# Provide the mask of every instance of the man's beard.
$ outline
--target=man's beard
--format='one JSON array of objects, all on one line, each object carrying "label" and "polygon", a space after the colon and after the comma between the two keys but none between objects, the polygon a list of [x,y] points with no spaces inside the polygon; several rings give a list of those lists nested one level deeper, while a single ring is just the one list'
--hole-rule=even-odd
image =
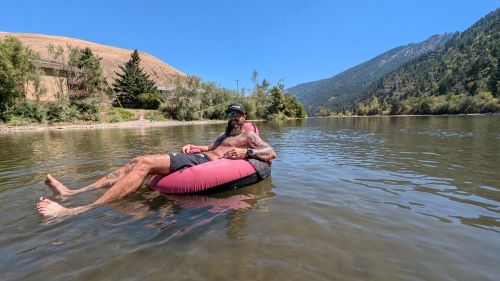
[{"label": "man's beard", "polygon": [[233,136],[238,135],[241,133],[243,126],[244,122],[240,122],[239,120],[236,122],[232,122],[232,120],[229,120],[225,132],[226,136]]}]

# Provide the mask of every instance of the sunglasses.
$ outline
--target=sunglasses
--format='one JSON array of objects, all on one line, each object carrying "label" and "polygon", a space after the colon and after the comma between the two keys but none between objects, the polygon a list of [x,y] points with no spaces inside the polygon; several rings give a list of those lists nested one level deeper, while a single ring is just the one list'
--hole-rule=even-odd
[{"label": "sunglasses", "polygon": [[229,112],[226,114],[227,118],[236,118],[234,117],[238,118],[242,116],[243,116],[243,114],[239,112],[235,111],[230,111],[232,112]]}]

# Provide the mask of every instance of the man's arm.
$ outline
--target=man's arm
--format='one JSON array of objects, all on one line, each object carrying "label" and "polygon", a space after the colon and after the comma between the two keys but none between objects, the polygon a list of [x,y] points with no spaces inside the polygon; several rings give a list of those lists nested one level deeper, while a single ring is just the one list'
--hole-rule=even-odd
[{"label": "man's arm", "polygon": [[198,145],[188,144],[184,146],[183,146],[181,150],[184,153],[189,153],[190,151],[195,149],[200,150],[200,152],[208,151],[208,147],[210,146],[204,146]]},{"label": "man's arm", "polygon": [[207,151],[212,150],[218,146],[222,142],[225,137],[225,134],[223,133],[211,144],[209,146],[205,146],[189,144],[185,145],[182,149],[183,154],[184,153],[188,153],[188,152],[193,149],[197,149],[203,152]]},{"label": "man's arm", "polygon": [[254,158],[269,162],[277,156],[277,155],[271,146],[262,140],[259,136],[252,132],[251,132],[249,136],[250,138],[250,146],[253,151],[252,158]]},{"label": "man's arm", "polygon": [[219,146],[224,140],[226,138],[226,134],[224,133],[222,133],[212,144],[207,147],[207,150],[212,150]]}]

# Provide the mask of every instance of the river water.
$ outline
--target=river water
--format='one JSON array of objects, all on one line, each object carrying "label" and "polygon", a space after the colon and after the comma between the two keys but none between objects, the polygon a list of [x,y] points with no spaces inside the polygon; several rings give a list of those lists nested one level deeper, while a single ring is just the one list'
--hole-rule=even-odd
[{"label": "river water", "polygon": [[[161,195],[144,188],[133,196],[63,220],[42,221],[34,208],[39,196],[53,197],[42,181],[48,172],[73,188],[89,184],[138,155],[177,151],[185,143],[210,143],[224,129],[224,125],[208,125],[131,129],[72,130],[0,134],[0,280],[363,280],[498,280],[500,273],[500,116],[437,117],[314,118],[276,123],[258,123],[262,138],[274,147],[279,156],[272,164],[272,176],[258,184],[230,192],[208,196],[181,196]],[[100,190],[77,195],[62,202],[66,206],[77,206],[95,201],[104,191]]]}]

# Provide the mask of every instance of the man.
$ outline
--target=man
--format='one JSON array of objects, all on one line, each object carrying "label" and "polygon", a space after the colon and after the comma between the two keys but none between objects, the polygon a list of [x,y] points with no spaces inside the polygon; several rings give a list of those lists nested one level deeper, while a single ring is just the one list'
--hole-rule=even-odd
[{"label": "man", "polygon": [[[238,159],[246,159],[249,155],[253,158],[268,162],[277,156],[274,150],[258,136],[254,132],[242,130],[246,117],[246,110],[242,104],[235,103],[228,106],[226,112],[228,121],[225,133],[221,134],[215,142],[208,146],[203,146],[188,144],[182,147],[182,153],[140,156],[135,158],[123,167],[100,179],[96,182],[84,188],[73,190],[69,189],[50,175],[47,175],[45,183],[57,194],[64,197],[91,190],[110,187],[100,198],[93,203],[88,205],[74,208],[67,208],[42,196],[37,203],[37,210],[43,217],[50,218],[71,215],[83,212],[95,206],[123,198],[133,193],[139,189],[149,175],[166,175],[187,166],[193,166],[221,158]],[[192,149],[199,149],[202,153],[196,154],[186,154]]]}]

